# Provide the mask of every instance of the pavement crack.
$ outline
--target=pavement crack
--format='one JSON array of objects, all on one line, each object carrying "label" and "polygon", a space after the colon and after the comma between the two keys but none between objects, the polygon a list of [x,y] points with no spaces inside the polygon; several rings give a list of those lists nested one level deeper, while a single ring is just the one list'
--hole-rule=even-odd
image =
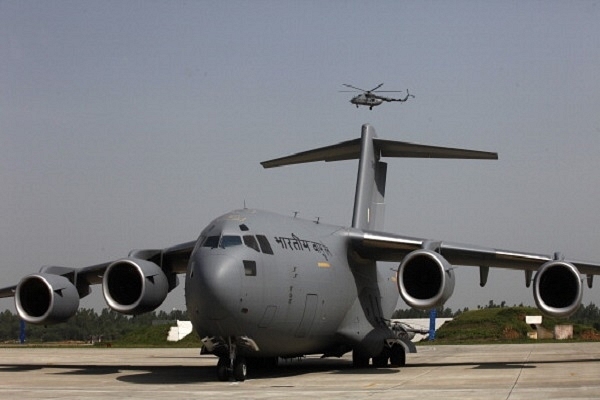
[{"label": "pavement crack", "polygon": [[529,350],[525,359],[513,384],[506,398],[506,400],[510,399],[514,390],[518,383],[525,367],[527,366],[532,352],[530,351]]}]

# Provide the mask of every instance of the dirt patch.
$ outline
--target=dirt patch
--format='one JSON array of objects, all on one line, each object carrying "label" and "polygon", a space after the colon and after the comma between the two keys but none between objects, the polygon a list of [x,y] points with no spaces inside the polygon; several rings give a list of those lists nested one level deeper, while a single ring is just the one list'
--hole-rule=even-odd
[{"label": "dirt patch", "polygon": [[514,328],[506,327],[505,327],[502,332],[502,338],[505,339],[511,340],[514,339],[519,339],[521,336],[518,331],[517,332]]},{"label": "dirt patch", "polygon": [[597,332],[593,330],[586,330],[588,331],[584,331],[579,335],[581,340],[600,340],[600,333]]}]

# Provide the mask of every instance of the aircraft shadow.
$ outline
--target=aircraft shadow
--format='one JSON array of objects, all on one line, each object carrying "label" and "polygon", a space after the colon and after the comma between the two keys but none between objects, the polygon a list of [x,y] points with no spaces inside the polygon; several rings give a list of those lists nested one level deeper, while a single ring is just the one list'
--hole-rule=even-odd
[{"label": "aircraft shadow", "polygon": [[[216,357],[214,365],[185,366],[169,365],[94,365],[54,364],[50,365],[44,364],[0,364],[0,372],[18,372],[48,369],[58,370],[55,375],[78,376],[104,376],[114,374],[121,374],[114,379],[123,382],[138,384],[194,384],[216,381]],[[254,368],[249,370],[248,379],[273,379],[297,376],[314,373],[349,374],[382,374],[397,373],[401,370],[394,368],[371,368],[359,369],[353,368],[351,363],[344,360],[317,360],[290,361],[271,368]]]},{"label": "aircraft shadow", "polygon": [[563,360],[565,359],[537,361],[539,360],[521,361],[491,362],[442,362],[438,363],[434,362],[420,363],[409,363],[406,367],[444,367],[459,366],[468,367],[470,366],[474,369],[511,369],[536,368],[536,365],[546,365],[572,363],[596,363],[599,361],[595,359],[589,359],[575,359]]},{"label": "aircraft shadow", "polygon": [[[215,366],[211,365],[192,366],[162,365],[84,365],[58,364],[49,365],[43,364],[0,364],[0,372],[19,372],[37,370],[48,368],[63,370],[56,375],[91,376],[103,376],[113,374],[122,374],[114,379],[123,382],[142,385],[147,384],[194,384],[216,381],[216,358]],[[523,362],[523,361],[493,362],[445,362],[409,363],[406,367],[398,368],[354,368],[348,360],[326,360],[312,359],[297,362],[287,363],[267,369],[259,368],[249,371],[248,379],[258,380],[283,378],[315,373],[323,373],[347,375],[362,375],[401,374],[404,368],[433,367],[450,367],[454,366],[471,367],[475,369],[513,369],[534,368],[541,364],[582,363],[597,363],[595,359],[552,360]]]},{"label": "aircraft shadow", "polygon": [[[351,363],[345,363],[339,362],[336,364],[312,362],[306,363],[300,362],[287,365],[279,365],[275,367],[267,368],[258,368],[250,369],[248,373],[248,379],[256,380],[265,379],[273,379],[291,377],[314,373],[347,374],[382,374],[399,373],[401,370],[394,368],[371,368],[359,369],[353,368]],[[216,381],[216,366],[184,367],[168,366],[170,367],[155,367],[147,368],[144,373],[121,376],[117,378],[120,381],[139,384],[148,384],[165,383],[163,384],[214,382]]]}]

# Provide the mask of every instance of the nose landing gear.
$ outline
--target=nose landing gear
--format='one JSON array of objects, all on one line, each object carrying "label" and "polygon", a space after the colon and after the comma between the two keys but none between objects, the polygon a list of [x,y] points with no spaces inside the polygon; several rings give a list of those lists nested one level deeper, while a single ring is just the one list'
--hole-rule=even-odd
[{"label": "nose landing gear", "polygon": [[237,355],[237,347],[235,341],[230,338],[228,339],[229,357],[220,357],[217,366],[217,376],[220,381],[226,381],[232,378],[236,381],[245,381],[247,374],[247,362],[245,358]]},{"label": "nose landing gear", "polygon": [[220,381],[227,381],[231,378],[236,381],[240,381],[241,382],[245,380],[247,376],[247,363],[244,357],[240,357],[232,360],[226,357],[221,357],[218,362],[217,367],[217,376]]}]

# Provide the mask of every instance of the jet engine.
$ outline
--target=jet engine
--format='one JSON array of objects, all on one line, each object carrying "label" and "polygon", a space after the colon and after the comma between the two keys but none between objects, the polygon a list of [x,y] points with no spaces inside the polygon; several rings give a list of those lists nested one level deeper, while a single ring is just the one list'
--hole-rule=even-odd
[{"label": "jet engine", "polygon": [[573,314],[577,310],[581,303],[583,291],[582,278],[576,267],[570,263],[562,261],[549,261],[540,267],[535,276],[533,289],[535,302],[538,308],[547,315],[555,317],[567,317]]},{"label": "jet engine", "polygon": [[19,283],[16,288],[15,299],[15,303],[18,314],[24,321],[34,324],[52,324],[66,321],[75,314],[79,306],[79,295],[75,286],[65,276],[43,273],[25,276]]},{"label": "jet engine", "polygon": [[452,265],[438,253],[428,250],[421,249],[409,253],[403,260],[398,270],[397,277],[398,288],[401,296],[406,303],[410,306],[417,309],[426,310],[442,305],[449,299],[453,292],[455,283],[455,278]]},{"label": "jet engine", "polygon": [[107,268],[103,277],[103,295],[109,307],[118,312],[131,315],[135,315],[154,310],[163,302],[167,295],[169,286],[167,277],[159,266],[149,261],[132,258],[125,258],[111,263]]}]

